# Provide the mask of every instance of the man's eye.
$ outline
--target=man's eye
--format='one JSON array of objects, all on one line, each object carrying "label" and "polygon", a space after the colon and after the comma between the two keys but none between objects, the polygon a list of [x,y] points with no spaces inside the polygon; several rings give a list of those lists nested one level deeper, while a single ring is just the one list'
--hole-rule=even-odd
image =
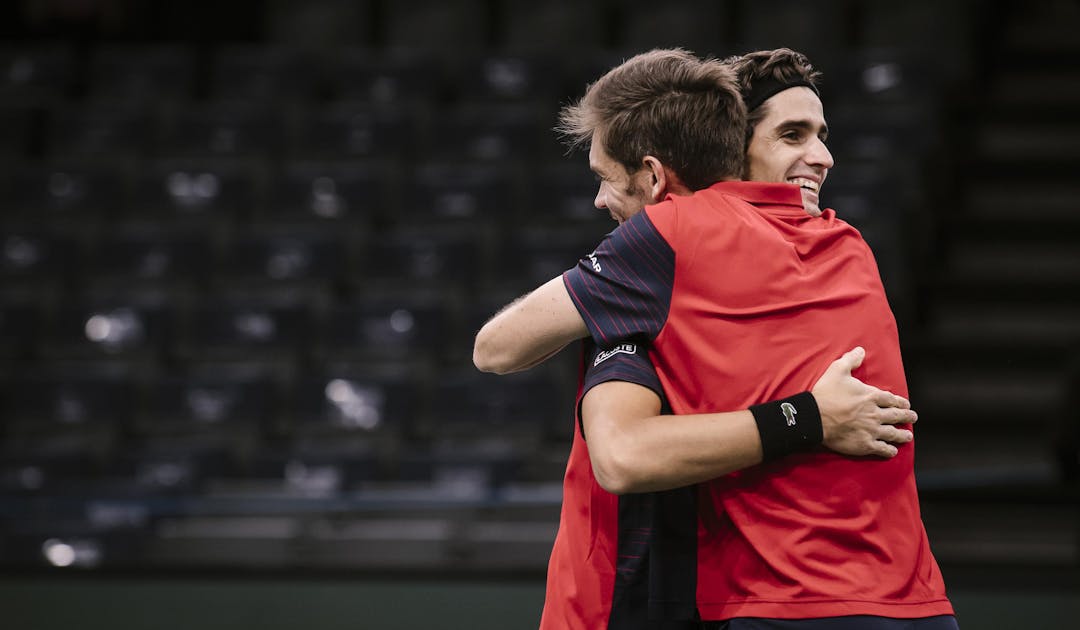
[{"label": "man's eye", "polygon": [[791,141],[795,141],[799,140],[800,136],[798,132],[793,131],[789,131],[781,135],[782,139]]}]

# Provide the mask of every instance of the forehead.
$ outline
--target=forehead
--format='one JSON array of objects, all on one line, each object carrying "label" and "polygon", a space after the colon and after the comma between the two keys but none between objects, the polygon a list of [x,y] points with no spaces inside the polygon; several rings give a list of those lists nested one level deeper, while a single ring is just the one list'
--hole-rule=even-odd
[{"label": "forehead", "polygon": [[807,87],[799,86],[782,91],[765,101],[767,115],[758,125],[776,126],[792,120],[805,121],[820,125],[825,125],[822,102],[814,91]]},{"label": "forehead", "polygon": [[589,164],[592,169],[609,167],[614,161],[607,152],[603,142],[602,136],[598,130],[593,135],[590,143],[589,154]]}]

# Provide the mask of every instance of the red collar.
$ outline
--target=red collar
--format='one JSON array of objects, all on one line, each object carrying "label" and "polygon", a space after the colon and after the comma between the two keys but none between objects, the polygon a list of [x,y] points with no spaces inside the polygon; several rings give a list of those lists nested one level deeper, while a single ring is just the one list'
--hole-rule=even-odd
[{"label": "red collar", "polygon": [[737,197],[755,206],[764,207],[786,214],[790,212],[800,215],[805,213],[801,193],[799,187],[793,184],[783,183],[748,181],[722,181],[711,185],[710,189]]}]

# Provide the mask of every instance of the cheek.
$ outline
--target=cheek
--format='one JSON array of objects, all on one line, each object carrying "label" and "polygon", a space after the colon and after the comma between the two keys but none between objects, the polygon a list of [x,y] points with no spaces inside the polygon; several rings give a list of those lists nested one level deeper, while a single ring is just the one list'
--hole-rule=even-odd
[{"label": "cheek", "polygon": [[748,159],[748,179],[756,181],[767,181],[765,165],[761,160],[753,158]]},{"label": "cheek", "polygon": [[755,142],[748,148],[747,155],[747,171],[749,179],[753,180],[762,181],[767,179],[768,169],[768,161],[763,158],[763,149],[759,143]]},{"label": "cheek", "polygon": [[783,159],[782,150],[778,149],[766,159],[760,159],[752,160],[750,169],[752,178],[759,181],[774,182],[781,182],[785,181],[789,166],[789,161]]}]

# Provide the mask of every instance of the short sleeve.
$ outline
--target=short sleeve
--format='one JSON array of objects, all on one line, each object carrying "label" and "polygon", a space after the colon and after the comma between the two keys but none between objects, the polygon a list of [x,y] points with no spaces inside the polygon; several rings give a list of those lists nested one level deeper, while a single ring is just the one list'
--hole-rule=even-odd
[{"label": "short sleeve", "polygon": [[634,338],[655,339],[665,324],[670,308],[675,269],[675,252],[656,228],[646,213],[641,212],[610,233],[592,253],[562,275],[567,290],[597,345],[610,347]]},{"label": "short sleeve", "polygon": [[643,386],[655,392],[662,402],[666,400],[658,375],[648,356],[648,346],[641,343],[623,343],[610,348],[598,348],[592,344],[587,344],[585,372],[578,404],[578,417],[581,418],[580,405],[588,391],[600,384],[612,381],[623,381]]},{"label": "short sleeve", "polygon": [[610,381],[625,381],[641,385],[655,391],[659,397],[663,397],[663,390],[658,376],[648,356],[648,347],[640,343],[621,343],[609,349],[593,348],[592,357],[587,363],[582,390],[582,397],[590,389],[599,384]]}]

